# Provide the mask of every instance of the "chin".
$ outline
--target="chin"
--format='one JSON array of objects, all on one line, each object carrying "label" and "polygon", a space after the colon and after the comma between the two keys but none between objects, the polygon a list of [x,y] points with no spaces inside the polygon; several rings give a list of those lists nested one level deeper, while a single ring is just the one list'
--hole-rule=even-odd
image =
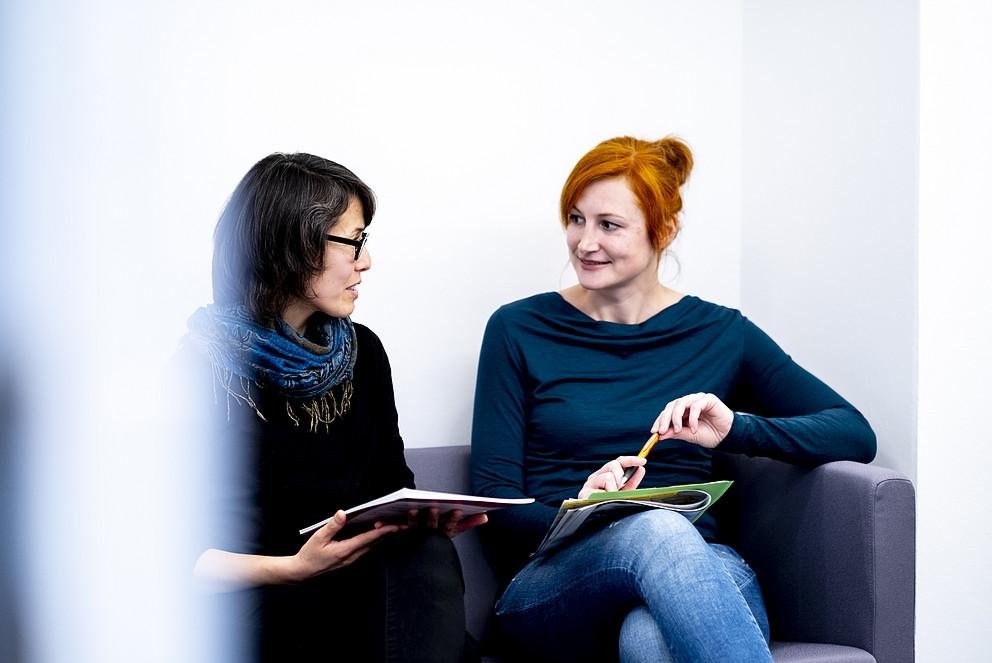
[{"label": "chin", "polygon": [[585,277],[579,276],[578,280],[580,286],[587,290],[594,291],[605,290],[615,285],[612,281],[597,277]]},{"label": "chin", "polygon": [[331,317],[340,318],[345,318],[351,316],[355,309],[354,303],[345,303],[343,302],[334,306],[321,307],[321,312]]}]

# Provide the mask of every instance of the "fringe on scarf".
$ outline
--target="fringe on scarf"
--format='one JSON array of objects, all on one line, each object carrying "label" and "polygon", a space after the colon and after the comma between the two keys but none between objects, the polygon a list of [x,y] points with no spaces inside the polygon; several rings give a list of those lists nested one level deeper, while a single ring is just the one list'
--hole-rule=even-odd
[{"label": "fringe on scarf", "polygon": [[[346,380],[313,399],[299,400],[286,398],[285,404],[286,414],[295,427],[300,427],[305,420],[309,432],[316,433],[322,425],[328,432],[331,423],[349,411],[354,390],[352,380]],[[224,390],[226,399],[227,421],[231,418],[231,399],[239,406],[244,405],[250,407],[262,421],[269,422],[252,396],[252,386],[259,389],[263,388],[262,384],[220,368],[218,363],[213,363],[214,402],[219,403],[218,385]]]},{"label": "fringe on scarf", "polygon": [[[330,424],[349,410],[353,393],[353,384],[349,379],[339,385],[342,391],[337,398],[334,393],[336,386],[315,399],[297,402],[297,407],[302,409],[309,417],[309,428],[310,432],[316,433],[320,425],[324,426],[325,430],[329,430]],[[286,402],[286,413],[296,426],[300,427],[300,418],[295,412],[289,398]]]}]

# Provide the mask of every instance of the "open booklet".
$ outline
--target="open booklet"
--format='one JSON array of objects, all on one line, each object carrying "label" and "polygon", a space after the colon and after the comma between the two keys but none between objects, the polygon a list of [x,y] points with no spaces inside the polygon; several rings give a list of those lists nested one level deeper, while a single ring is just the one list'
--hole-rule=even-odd
[{"label": "open booklet", "polygon": [[554,549],[581,533],[590,531],[596,527],[648,509],[664,509],[678,512],[694,522],[725,493],[732,481],[715,481],[713,482],[656,488],[647,488],[621,491],[594,493],[584,500],[576,499],[564,500],[555,519],[534,555],[538,555]]},{"label": "open booklet", "polygon": [[[348,517],[347,526],[400,520],[405,519],[408,512],[412,509],[438,508],[442,514],[458,509],[466,516],[483,513],[489,510],[532,503],[532,498],[505,499],[436,492],[408,488],[404,488],[379,498],[351,508],[344,512]],[[331,517],[300,530],[301,535],[309,533],[325,525]]]}]

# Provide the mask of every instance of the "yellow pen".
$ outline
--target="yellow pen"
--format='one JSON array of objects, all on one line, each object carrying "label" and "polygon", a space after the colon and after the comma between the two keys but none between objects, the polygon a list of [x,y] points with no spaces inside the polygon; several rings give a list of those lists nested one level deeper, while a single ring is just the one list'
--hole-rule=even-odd
[{"label": "yellow pen", "polygon": [[[655,432],[646,441],[637,456],[641,458],[646,458],[653,447],[659,439],[659,435]],[[637,466],[627,468],[619,485],[620,488],[627,483],[636,471]]]}]

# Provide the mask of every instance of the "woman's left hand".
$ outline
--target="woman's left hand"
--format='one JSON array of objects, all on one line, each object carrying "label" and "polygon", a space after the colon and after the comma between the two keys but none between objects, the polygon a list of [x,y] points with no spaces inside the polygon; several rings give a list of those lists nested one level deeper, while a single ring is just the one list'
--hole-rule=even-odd
[{"label": "woman's left hand", "polygon": [[659,439],[678,439],[711,449],[716,448],[728,434],[734,419],[734,412],[715,395],[708,393],[693,393],[669,402],[659,415],[650,431],[659,434]]},{"label": "woman's left hand", "polygon": [[464,517],[461,509],[456,509],[441,515],[439,509],[435,508],[412,510],[408,512],[408,527],[426,527],[441,530],[448,538],[452,538],[475,527],[485,524],[489,520],[485,513]]}]

